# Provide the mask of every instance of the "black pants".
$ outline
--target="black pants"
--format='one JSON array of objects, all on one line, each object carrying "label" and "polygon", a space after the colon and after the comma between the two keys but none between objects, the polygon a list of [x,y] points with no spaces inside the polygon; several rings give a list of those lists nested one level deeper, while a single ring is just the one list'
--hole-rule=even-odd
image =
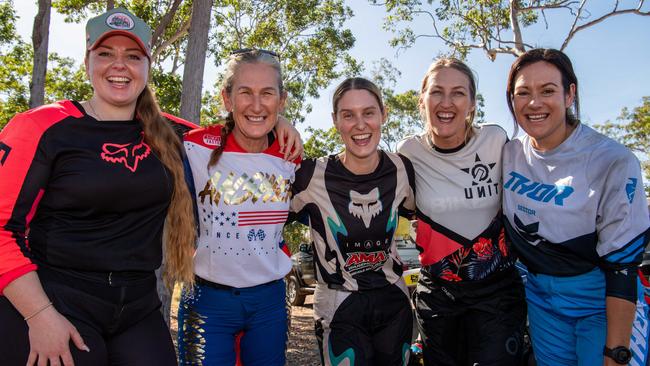
[{"label": "black pants", "polygon": [[350,292],[340,290],[330,289],[325,285],[319,284],[314,295],[314,311],[316,335],[321,355],[321,364],[327,366],[349,365],[354,366],[402,366],[408,359],[408,352],[411,341],[413,315],[405,284],[401,280],[399,283],[372,290]]},{"label": "black pants", "polygon": [[[175,353],[169,331],[159,310],[160,304],[156,289],[156,280],[153,272],[135,280],[130,279],[122,281],[119,274],[115,275],[115,282],[111,285],[88,278],[81,278],[75,274],[39,269],[39,276],[46,292],[56,310],[67,318],[77,329],[91,352],[81,351],[70,341],[70,350],[76,366],[129,365],[177,365]],[[29,351],[28,327],[22,316],[5,297],[0,297],[0,364],[8,366],[25,366]]]},{"label": "black pants", "polygon": [[425,365],[446,366],[511,366],[520,365],[523,351],[523,338],[526,316],[525,294],[522,282],[517,272],[513,270],[500,275],[498,279],[463,284],[426,281],[418,284],[416,298],[416,313],[418,325],[424,344],[423,351]]}]

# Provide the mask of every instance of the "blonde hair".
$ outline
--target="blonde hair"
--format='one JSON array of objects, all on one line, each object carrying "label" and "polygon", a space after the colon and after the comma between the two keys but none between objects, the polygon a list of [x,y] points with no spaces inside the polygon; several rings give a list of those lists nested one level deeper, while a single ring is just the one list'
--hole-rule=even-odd
[{"label": "blonde hair", "polygon": [[[430,76],[440,69],[447,68],[452,68],[464,74],[468,78],[469,84],[469,91],[470,97],[473,103],[476,104],[477,91],[476,80],[475,76],[471,69],[462,61],[458,59],[450,57],[444,57],[436,60],[430,65],[425,75],[421,84],[419,103],[422,107],[422,99],[428,87],[428,83]],[[476,107],[469,114],[465,120],[466,125],[464,142],[467,143],[475,133],[473,128],[473,124],[476,112]],[[431,133],[429,124],[427,123],[426,118],[421,108],[421,117],[425,125],[427,136]]]},{"label": "blonde hair", "polygon": [[[261,63],[269,65],[277,72],[278,86],[280,94],[284,93],[284,90],[282,78],[281,65],[277,57],[265,50],[249,49],[249,50],[231,55],[226,67],[222,89],[231,94],[237,71],[242,65],[247,64]],[[232,112],[229,112],[221,129],[221,144],[215,148],[211,154],[208,167],[216,165],[223,152],[228,137],[235,127],[235,123]]]},{"label": "blonde hair", "polygon": [[137,99],[136,114],[142,125],[145,140],[156,153],[161,162],[171,173],[173,181],[173,191],[165,222],[164,239],[164,265],[163,278],[166,286],[172,290],[175,281],[184,283],[189,286],[194,285],[193,261],[194,247],[196,235],[192,200],[185,179],[181,154],[183,148],[180,140],[170,124],[162,115],[154,94],[150,87],[146,86]]}]

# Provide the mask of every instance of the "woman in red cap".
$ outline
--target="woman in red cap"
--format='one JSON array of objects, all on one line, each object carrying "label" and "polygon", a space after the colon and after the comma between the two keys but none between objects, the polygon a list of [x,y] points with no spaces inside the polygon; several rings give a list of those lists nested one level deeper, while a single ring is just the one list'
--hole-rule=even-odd
[{"label": "woman in red cap", "polygon": [[169,331],[161,315],[154,272],[161,264],[164,234],[167,285],[178,281],[192,284],[194,280],[192,267],[195,233],[191,197],[185,182],[180,135],[195,125],[162,113],[148,84],[151,52],[150,48],[151,30],[146,23],[122,8],[116,8],[88,21],[85,67],[94,91],[90,99],[81,103],[67,100],[44,106],[16,115],[0,134],[0,292],[0,355],[3,365],[108,365],[176,365],[177,361]]}]

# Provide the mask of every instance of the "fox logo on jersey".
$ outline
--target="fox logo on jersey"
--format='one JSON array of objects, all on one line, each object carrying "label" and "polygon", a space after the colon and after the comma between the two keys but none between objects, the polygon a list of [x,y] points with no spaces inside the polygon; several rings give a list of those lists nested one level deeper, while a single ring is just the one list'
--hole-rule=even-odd
[{"label": "fox logo on jersey", "polygon": [[121,163],[132,172],[136,171],[140,161],[144,159],[150,154],[151,150],[149,146],[142,140],[141,142],[135,145],[131,143],[123,144],[105,143],[102,148],[101,158],[107,162],[116,163]]},{"label": "fox logo on jersey", "polygon": [[376,187],[367,194],[362,194],[353,190],[350,191],[350,202],[348,206],[349,212],[355,217],[362,219],[366,228],[370,227],[371,220],[384,209],[380,200],[379,189]]}]

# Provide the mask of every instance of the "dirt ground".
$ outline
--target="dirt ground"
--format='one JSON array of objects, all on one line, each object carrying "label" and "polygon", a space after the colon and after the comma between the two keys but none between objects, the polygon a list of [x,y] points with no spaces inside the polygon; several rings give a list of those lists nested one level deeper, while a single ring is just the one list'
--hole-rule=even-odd
[{"label": "dirt ground", "polygon": [[[313,311],[313,296],[307,296],[304,306],[293,306],[291,314],[291,326],[287,351],[287,366],[315,366],[320,365],[319,360],[319,354],[314,332]],[[178,291],[175,291],[172,302],[171,313],[171,328],[174,341],[176,343],[177,327],[177,314],[179,295]]]},{"label": "dirt ground", "polygon": [[318,348],[314,332],[313,307],[313,296],[307,296],[304,306],[292,306],[292,312],[291,327],[287,352],[287,366],[313,366],[320,365]]}]

